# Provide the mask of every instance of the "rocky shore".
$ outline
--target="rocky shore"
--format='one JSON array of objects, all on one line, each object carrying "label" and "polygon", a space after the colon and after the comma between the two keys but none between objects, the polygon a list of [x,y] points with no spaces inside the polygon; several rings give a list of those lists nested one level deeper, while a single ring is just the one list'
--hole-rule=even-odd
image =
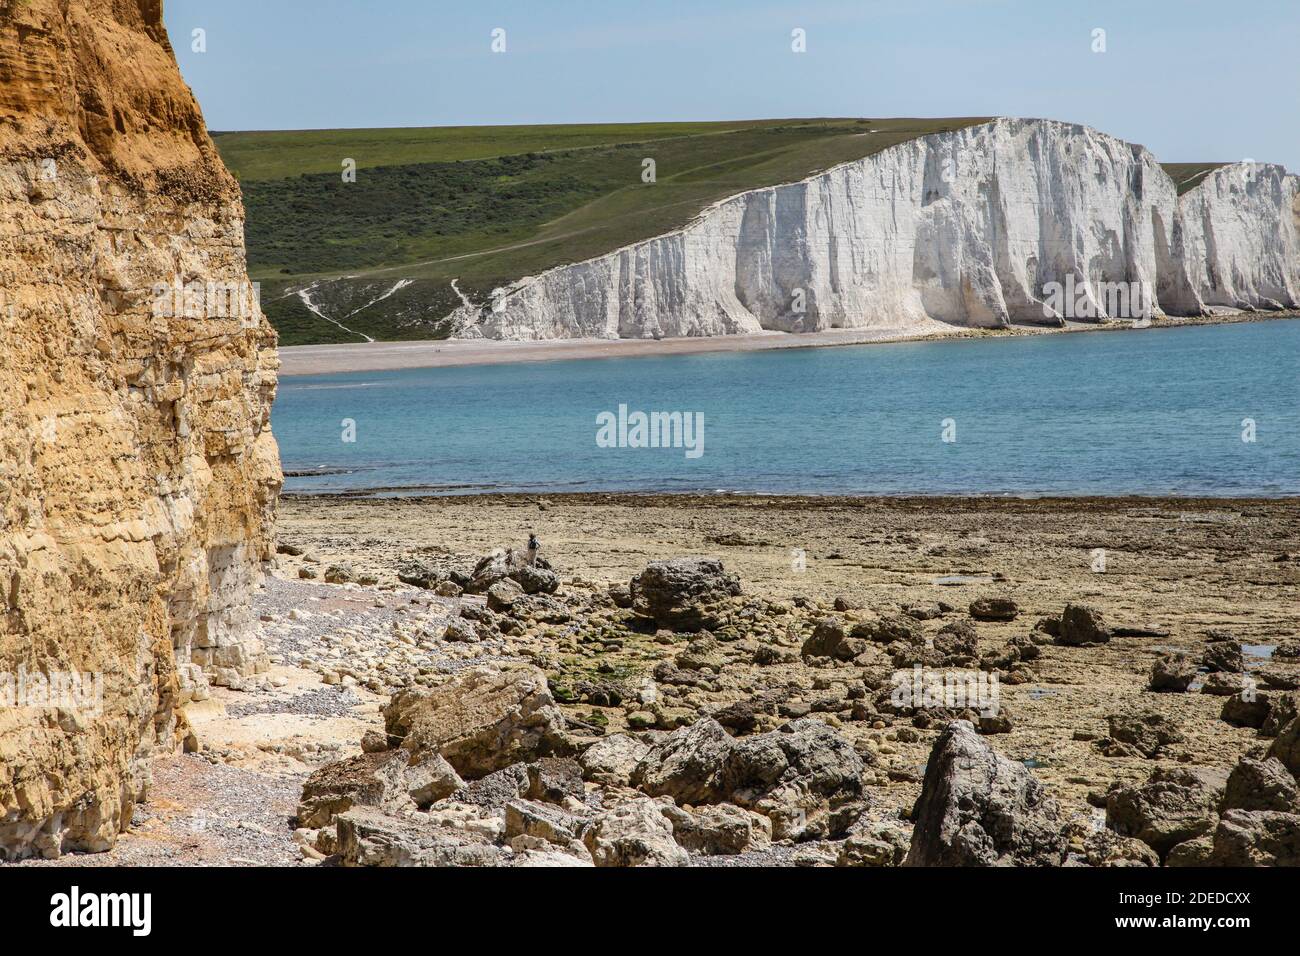
[{"label": "rocky shore", "polygon": [[[276,567],[255,606],[272,668],[242,691],[219,687],[186,707],[195,735],[191,752],[159,763],[158,779],[190,781],[187,802],[210,807],[196,835],[193,806],[146,804],[139,825],[105,856],[64,856],[58,864],[137,860],[318,865],[1285,865],[1300,862],[1296,689],[1300,684],[1300,516],[1292,501],[1112,499],[812,499],[729,496],[507,496],[452,499],[364,500],[285,499]],[[284,813],[276,827],[233,811],[257,792]]]}]

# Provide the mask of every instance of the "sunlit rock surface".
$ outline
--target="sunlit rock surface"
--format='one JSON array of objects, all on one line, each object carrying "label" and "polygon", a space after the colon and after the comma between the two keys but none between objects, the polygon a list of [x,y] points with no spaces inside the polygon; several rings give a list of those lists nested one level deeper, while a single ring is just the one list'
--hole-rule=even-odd
[{"label": "sunlit rock surface", "polygon": [[[524,340],[575,337],[657,337],[859,328],[907,329],[937,321],[965,327],[1142,317],[1134,305],[1103,288],[1102,283],[1141,284],[1152,313],[1191,315],[1230,309],[1279,309],[1300,307],[1300,246],[1297,242],[1299,180],[1278,166],[1238,164],[1220,168],[1182,198],[1151,152],[1083,126],[1047,120],[999,119],[986,124],[919,138],[795,183],[743,193],[715,204],[684,229],[514,283],[479,312],[461,316],[462,335]],[[1053,300],[1051,283],[1068,284],[1080,292]]]}]

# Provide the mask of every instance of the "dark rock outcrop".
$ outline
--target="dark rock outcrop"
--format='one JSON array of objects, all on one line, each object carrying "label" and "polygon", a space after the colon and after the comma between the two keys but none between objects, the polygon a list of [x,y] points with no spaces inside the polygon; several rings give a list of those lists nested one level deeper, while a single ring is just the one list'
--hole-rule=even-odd
[{"label": "dark rock outcrop", "polygon": [[829,617],[818,621],[814,627],[813,633],[803,643],[800,654],[804,658],[825,657],[843,661],[850,661],[867,648],[867,642],[861,638],[850,637],[842,621],[837,618]]},{"label": "dark rock outcrop", "polygon": [[1062,864],[1066,846],[1060,809],[1041,784],[1023,765],[997,754],[966,721],[958,721],[949,725],[937,740],[928,761],[921,794],[912,814],[915,826],[905,866],[984,866],[1007,865],[1053,866]]},{"label": "dark rock outcrop", "polygon": [[1224,780],[1213,774],[1180,768],[1155,770],[1144,785],[1117,789],[1107,795],[1106,824],[1120,834],[1141,840],[1163,857],[1176,845],[1195,838],[1212,830],[1216,822],[1216,811],[1224,789]]},{"label": "dark rock outcrop", "polygon": [[1291,813],[1300,813],[1300,785],[1280,761],[1272,757],[1262,760],[1243,758],[1229,775],[1221,807],[1222,813],[1232,809],[1249,810],[1268,810]]},{"label": "dark rock outcrop", "polygon": [[1060,618],[1058,639],[1061,644],[1069,646],[1081,646],[1089,644],[1106,643],[1111,639],[1111,633],[1100,610],[1090,605],[1078,604],[1067,604]]},{"label": "dark rock outcrop", "polygon": [[1292,720],[1281,730],[1268,751],[1268,755],[1277,759],[1286,767],[1293,776],[1300,778],[1300,718]]},{"label": "dark rock outcrop", "polygon": [[1198,671],[1197,663],[1184,653],[1171,653],[1162,655],[1153,666],[1149,686],[1152,691],[1163,692],[1186,692],[1195,679]]},{"label": "dark rock outcrop", "polygon": [[1206,864],[1211,866],[1234,867],[1300,867],[1300,814],[1263,810],[1233,810],[1225,812],[1214,833],[1212,845]]},{"label": "dark rock outcrop", "polygon": [[1108,756],[1129,756],[1136,755],[1152,759],[1162,753],[1167,746],[1183,742],[1184,736],[1169,718],[1159,713],[1145,711],[1117,714],[1108,716],[1109,740],[1104,749]]},{"label": "dark rock outcrop", "polygon": [[1252,692],[1225,697],[1220,716],[1223,721],[1238,727],[1262,728],[1269,716],[1271,709],[1271,696],[1263,692]]},{"label": "dark rock outcrop", "polygon": [[1002,622],[1014,620],[1019,613],[1019,608],[1015,601],[1009,598],[1000,596],[986,596],[975,599],[969,606],[969,615],[977,620]]},{"label": "dark rock outcrop", "polygon": [[691,631],[715,627],[720,623],[716,611],[717,605],[742,592],[737,575],[726,573],[720,560],[705,558],[681,558],[650,563],[645,570],[632,579],[629,586],[634,613],[654,621],[659,626],[676,630]]},{"label": "dark rock outcrop", "polygon": [[1216,641],[1208,644],[1202,658],[1203,665],[1212,672],[1239,673],[1244,670],[1244,660],[1241,645],[1235,641]]}]

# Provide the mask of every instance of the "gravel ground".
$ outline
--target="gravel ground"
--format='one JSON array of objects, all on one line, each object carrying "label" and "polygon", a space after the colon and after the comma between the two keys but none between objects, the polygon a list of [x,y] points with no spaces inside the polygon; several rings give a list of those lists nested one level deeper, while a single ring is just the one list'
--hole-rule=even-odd
[{"label": "gravel ground", "polygon": [[260,715],[289,714],[307,716],[332,717],[345,715],[366,702],[351,688],[336,685],[322,687],[316,690],[294,695],[287,700],[272,698],[228,705],[226,711],[228,716],[237,717]]},{"label": "gravel ground", "polygon": [[149,802],[136,808],[130,831],[122,835],[114,848],[102,854],[66,854],[55,861],[31,860],[2,865],[23,866],[284,866],[302,864],[301,855],[292,840],[291,823],[306,772],[269,774],[223,765],[194,754],[162,756],[153,763],[153,785]]},{"label": "gravel ground", "polygon": [[479,663],[503,660],[504,641],[488,639],[475,644],[445,643],[437,637],[458,608],[459,599],[441,599],[417,588],[331,585],[269,576],[253,602],[264,642],[275,666],[263,687],[239,692],[214,687],[212,700],[190,706],[189,713],[204,745],[200,753],[162,755],[153,762],[153,782],[147,802],[136,807],[131,828],[108,853],[67,853],[56,861],[30,860],[5,865],[30,866],[254,865],[259,866],[307,865],[292,838],[295,811],[303,782],[317,765],[359,752],[360,719],[380,727],[378,707],[392,687],[419,673],[450,673]]},{"label": "gravel ground", "polygon": [[328,684],[363,685],[374,693],[386,695],[409,684],[419,674],[450,673],[486,662],[501,661],[507,653],[505,642],[490,637],[472,645],[442,642],[442,631],[463,603],[482,603],[482,598],[440,598],[425,590],[407,586],[364,587],[356,584],[333,585],[269,576],[255,599],[254,609],[262,621],[262,637],[274,662],[318,673]]},{"label": "gravel ground", "polygon": [[832,864],[838,855],[839,845],[825,841],[812,841],[799,844],[776,844],[765,849],[730,855],[710,856],[692,853],[691,866],[709,868],[735,868],[813,866]]}]

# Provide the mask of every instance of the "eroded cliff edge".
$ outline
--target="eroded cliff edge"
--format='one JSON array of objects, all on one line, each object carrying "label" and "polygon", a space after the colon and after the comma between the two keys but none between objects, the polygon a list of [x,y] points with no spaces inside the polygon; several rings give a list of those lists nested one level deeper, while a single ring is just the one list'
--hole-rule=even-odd
[{"label": "eroded cliff edge", "polygon": [[[1054,121],[1005,118],[947,133],[925,136],[791,184],[743,193],[715,204],[684,229],[518,281],[482,308],[459,309],[460,335],[507,339],[681,336],[877,327],[903,329],[938,322],[975,327],[1116,317],[1102,283],[1140,283],[1154,313],[1200,316],[1220,309],[1265,310],[1300,308],[1300,179],[1274,164],[1234,164],[1220,168],[1182,197],[1150,151],[1080,125]],[[1087,314],[1063,316],[1046,290],[1067,281],[1090,287]]]},{"label": "eroded cliff edge", "polygon": [[[218,157],[166,39],[159,0],[0,0],[0,537],[0,681],[0,791],[0,854],[11,856],[109,847],[147,785],[147,757],[158,748],[176,747],[186,731],[178,706],[208,681],[239,685],[267,667],[247,602],[269,551],[274,504],[281,478],[269,417],[276,381],[274,334],[260,314],[246,275],[240,193]],[[207,290],[196,300],[164,300],[157,290],[178,285]]]}]

